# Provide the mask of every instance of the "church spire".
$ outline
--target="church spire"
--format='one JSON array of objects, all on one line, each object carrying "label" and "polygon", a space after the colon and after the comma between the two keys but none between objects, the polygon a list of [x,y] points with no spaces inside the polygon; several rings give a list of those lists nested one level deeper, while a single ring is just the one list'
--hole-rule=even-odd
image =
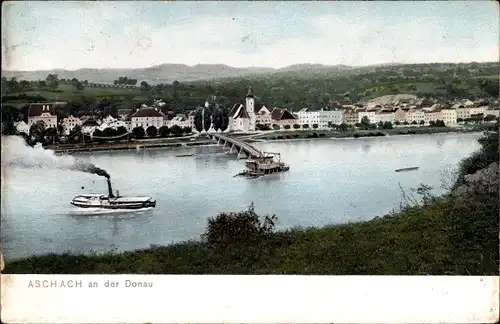
[{"label": "church spire", "polygon": [[252,86],[249,86],[248,91],[246,97],[247,98],[253,98],[254,96],[253,91],[251,87]]}]

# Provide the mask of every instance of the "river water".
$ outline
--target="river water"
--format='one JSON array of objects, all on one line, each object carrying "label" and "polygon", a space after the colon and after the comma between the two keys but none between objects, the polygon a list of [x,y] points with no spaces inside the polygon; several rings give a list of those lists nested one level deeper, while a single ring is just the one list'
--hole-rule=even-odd
[{"label": "river water", "polygon": [[[107,193],[105,178],[85,173],[46,168],[7,167],[2,187],[1,243],[5,259],[10,259],[50,253],[84,253],[131,250],[199,238],[209,218],[223,211],[242,211],[253,201],[258,214],[273,213],[278,217],[278,227],[282,229],[299,226],[305,227],[364,220],[383,215],[398,207],[402,199],[401,186],[407,193],[421,183],[433,186],[435,194],[443,192],[441,185],[451,180],[450,175],[460,160],[479,148],[477,139],[480,135],[471,133],[398,136],[357,139],[321,139],[255,143],[256,148],[269,152],[281,152],[283,160],[291,165],[290,172],[253,179],[232,176],[244,169],[244,161],[224,152],[221,146],[147,150],[136,150],[82,154],[77,157],[89,161],[110,172],[114,189],[118,189],[122,195],[149,195],[158,201],[156,208],[142,211],[111,211],[105,212],[78,210],[68,202],[78,193]],[[419,170],[396,173],[395,169],[419,165]],[[196,155],[188,157],[176,156],[191,153]]]}]

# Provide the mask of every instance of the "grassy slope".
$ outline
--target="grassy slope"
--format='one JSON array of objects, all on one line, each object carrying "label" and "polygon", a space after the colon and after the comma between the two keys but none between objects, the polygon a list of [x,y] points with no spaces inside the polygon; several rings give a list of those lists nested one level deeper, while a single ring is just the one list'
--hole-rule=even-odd
[{"label": "grassy slope", "polygon": [[8,262],[4,273],[132,273],[155,274],[288,274],[375,275],[402,274],[413,275],[425,274],[442,275],[450,274],[461,275],[498,275],[498,195],[487,197],[473,197],[469,200],[442,198],[423,207],[408,208],[398,213],[369,221],[314,229],[299,229],[278,233],[275,237],[257,244],[212,248],[200,242],[190,242],[158,248],[125,253],[88,256],[60,255],[50,255]]}]

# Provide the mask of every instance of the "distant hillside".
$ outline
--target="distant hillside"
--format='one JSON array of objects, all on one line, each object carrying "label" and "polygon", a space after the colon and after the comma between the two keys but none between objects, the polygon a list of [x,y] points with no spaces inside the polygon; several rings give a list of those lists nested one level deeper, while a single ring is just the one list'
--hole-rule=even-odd
[{"label": "distant hillside", "polygon": [[183,82],[216,78],[233,77],[258,73],[271,72],[275,70],[271,68],[249,67],[251,68],[237,68],[219,64],[210,65],[206,64],[191,66],[180,64],[163,64],[146,68],[128,69],[81,69],[73,71],[60,69],[35,71],[2,71],[2,75],[8,78],[15,77],[19,80],[38,80],[45,79],[48,74],[55,73],[61,78],[69,79],[76,78],[80,80],[88,80],[89,82],[111,84],[120,77],[126,76],[141,81],[146,81],[151,84],[166,83],[171,83],[175,81]]},{"label": "distant hillside", "polygon": [[272,75],[303,78],[313,74],[331,77],[344,75],[385,71],[391,70],[395,71],[412,70],[417,74],[432,73],[438,71],[444,71],[461,67],[472,70],[490,69],[493,64],[498,71],[498,62],[492,63],[473,63],[460,64],[446,63],[416,64],[403,64],[399,63],[385,64],[357,67],[343,65],[297,64],[278,69],[262,67],[250,67],[240,68],[219,64],[202,64],[191,66],[180,64],[163,64],[145,68],[123,69],[81,69],[73,71],[60,69],[35,71],[10,71],[2,70],[2,76],[9,78],[15,77],[19,80],[44,80],[49,73],[57,73],[59,78],[85,80],[95,83],[112,84],[114,80],[124,76],[136,79],[140,82],[145,81],[151,84],[170,84],[174,81],[185,82],[243,77],[257,77],[265,75]]}]

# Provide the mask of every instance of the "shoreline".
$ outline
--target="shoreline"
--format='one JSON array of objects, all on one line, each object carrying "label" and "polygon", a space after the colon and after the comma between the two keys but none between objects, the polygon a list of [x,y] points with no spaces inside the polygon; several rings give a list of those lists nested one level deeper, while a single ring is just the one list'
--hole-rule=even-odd
[{"label": "shoreline", "polygon": [[[345,132],[338,132],[330,130],[301,130],[279,131],[271,131],[263,133],[259,133],[233,134],[248,143],[265,142],[275,142],[286,140],[304,140],[325,139],[329,138],[334,139],[349,139],[393,136],[412,135],[440,134],[447,133],[468,133],[481,132],[491,125],[486,124],[479,127],[455,128],[446,127],[432,128],[400,128],[380,130],[368,130]],[[192,140],[193,136],[185,139],[180,138],[163,140],[159,139],[149,139],[125,143],[93,144],[86,146],[61,148],[61,145],[53,149],[50,145],[45,149],[51,149],[57,154],[67,154],[87,152],[89,153],[94,152],[119,151],[137,150],[155,148],[168,148],[183,147],[206,146],[212,145],[214,143],[211,139]],[[205,134],[199,137],[204,138]]]}]

